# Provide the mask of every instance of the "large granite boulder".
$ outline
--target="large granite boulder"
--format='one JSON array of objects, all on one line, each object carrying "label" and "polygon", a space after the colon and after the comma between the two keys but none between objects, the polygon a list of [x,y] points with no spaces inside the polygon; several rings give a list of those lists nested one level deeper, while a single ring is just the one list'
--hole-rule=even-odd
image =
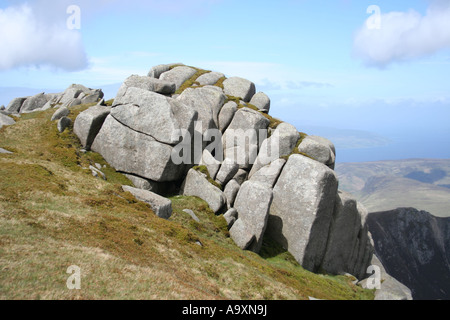
[{"label": "large granite boulder", "polygon": [[175,83],[176,87],[176,90],[180,89],[181,86],[188,80],[198,72],[194,69],[189,67],[184,66],[180,66],[174,68],[169,71],[165,72],[160,75],[159,79],[162,80],[173,83]]},{"label": "large granite boulder", "polygon": [[189,170],[189,171],[181,189],[181,193],[186,196],[194,196],[204,200],[210,207],[215,213],[219,213],[224,207],[226,203],[226,200],[221,190],[209,182],[206,176],[202,173],[194,169]]},{"label": "large granite boulder", "polygon": [[247,181],[241,187],[237,196],[234,206],[238,213],[238,221],[241,220],[245,224],[246,233],[253,235],[255,238],[253,242],[245,249],[258,253],[262,247],[263,237],[266,231],[270,208],[273,198],[272,189],[269,187],[260,183]]},{"label": "large granite boulder", "polygon": [[118,171],[135,175],[158,182],[176,181],[183,178],[185,167],[182,165],[176,165],[172,160],[173,147],[158,141],[146,134],[135,131],[117,121],[111,114],[106,119],[92,146],[92,150],[99,153],[104,157],[106,161]]},{"label": "large granite boulder", "polygon": [[206,166],[210,175],[211,179],[216,179],[217,174],[219,171],[221,167],[221,162],[215,159],[209,151],[210,150],[205,149],[202,156],[201,160],[199,164],[201,166]]},{"label": "large granite boulder", "polygon": [[217,90],[211,87],[204,87],[200,88],[188,88],[176,99],[197,112],[198,112],[198,120],[202,122],[202,134],[209,129],[218,129],[219,125],[219,114],[226,101],[226,97],[221,90]]},{"label": "large granite boulder", "polygon": [[256,160],[249,175],[251,177],[259,170],[263,167],[269,164],[273,161],[281,157],[290,155],[300,139],[300,135],[297,130],[292,124],[284,123],[279,124],[276,129],[269,138],[264,141],[261,146],[260,151]]},{"label": "large granite boulder", "polygon": [[254,83],[246,79],[238,77],[233,77],[226,79],[223,83],[224,89],[224,93],[230,96],[237,97],[241,98],[244,101],[248,103],[256,93],[256,88]]},{"label": "large granite boulder", "polygon": [[[124,81],[118,92],[116,96],[121,97],[123,96],[128,88],[132,87],[154,92],[164,94],[173,94],[176,90],[176,86],[174,83],[153,78],[144,76],[132,75]],[[118,105],[116,101],[114,105]],[[115,101],[118,99],[116,97]]]},{"label": "large granite boulder", "polygon": [[231,101],[230,101],[223,106],[221,112],[220,110],[219,119],[219,130],[223,133],[228,127],[232,121],[237,111],[238,107],[238,106],[235,102]]},{"label": "large granite boulder", "polygon": [[269,113],[271,105],[271,101],[269,97],[264,93],[263,92],[259,92],[254,95],[249,103],[255,106],[260,110],[263,112],[268,113]]},{"label": "large granite boulder", "polygon": [[170,200],[160,196],[152,192],[145,190],[135,188],[128,186],[121,186],[125,192],[129,192],[139,200],[149,204],[152,209],[158,217],[165,219],[169,219],[172,214],[172,203]]},{"label": "large granite boulder", "polygon": [[77,117],[74,124],[74,132],[78,137],[82,145],[86,150],[90,150],[91,146],[100,130],[106,118],[111,112],[111,108],[106,106],[96,105],[80,113]]},{"label": "large granite boulder", "polygon": [[23,102],[23,104],[20,109],[20,113],[28,113],[42,108],[48,101],[51,97],[50,96],[45,94],[46,93],[40,93],[36,95],[28,98]]},{"label": "large granite boulder", "polygon": [[160,78],[161,74],[170,70],[170,65],[166,64],[161,64],[163,65],[159,65],[152,67],[153,68],[149,71],[148,76],[149,77],[153,78],[158,79]]},{"label": "large granite boulder", "polygon": [[23,104],[27,99],[27,97],[22,97],[24,98],[16,98],[11,101],[6,108],[7,111],[11,113],[20,113],[20,110]]},{"label": "large granite boulder", "polygon": [[15,120],[10,117],[6,115],[0,113],[0,129],[4,126],[9,126],[15,124]]},{"label": "large granite boulder", "polygon": [[334,170],[335,164],[336,154],[334,145],[327,139],[322,137],[314,136],[306,136],[298,148],[299,152],[305,153],[313,158],[318,161],[328,166]]},{"label": "large granite boulder", "polygon": [[237,111],[231,123],[225,132],[222,139],[224,149],[225,157],[233,160],[239,165],[241,169],[246,169],[251,167],[257,157],[258,153],[261,136],[267,136],[267,129],[270,123],[270,121],[258,112],[248,108],[243,108]]},{"label": "large granite boulder", "polygon": [[96,103],[105,96],[101,89],[91,89],[79,84],[72,84],[62,93],[54,96],[50,103],[55,106],[61,106],[70,107],[82,104]]},{"label": "large granite boulder", "polygon": [[194,123],[197,117],[197,113],[189,107],[178,101],[150,91],[133,87],[128,87],[122,96],[118,96],[115,101],[111,114],[115,119],[125,126],[133,130],[150,136],[157,141],[166,144],[175,145],[180,142],[180,130],[185,130],[191,134],[193,133]]},{"label": "large granite boulder", "polygon": [[224,74],[217,72],[210,72],[201,76],[196,80],[199,84],[203,86],[208,85],[215,85],[219,80],[225,76]]},{"label": "large granite boulder", "polygon": [[286,164],[273,190],[273,201],[270,211],[270,216],[267,230],[271,237],[288,250],[305,269],[314,272],[318,271],[322,263],[326,250],[328,236],[333,214],[338,185],[337,177],[333,171],[321,163],[300,155],[292,155]]},{"label": "large granite boulder", "polygon": [[371,240],[368,234],[368,226],[366,221],[368,213],[366,209],[353,198],[350,194],[343,192],[339,192],[336,198],[335,207],[328,240],[327,250],[322,265],[322,269],[331,274],[342,274],[349,273],[355,276],[359,279],[363,279],[370,264],[374,250],[371,244]]},{"label": "large granite boulder", "polygon": [[267,186],[270,188],[273,188],[283,168],[287,161],[283,159],[277,159],[259,170],[254,174],[252,176],[249,181],[258,182]]}]

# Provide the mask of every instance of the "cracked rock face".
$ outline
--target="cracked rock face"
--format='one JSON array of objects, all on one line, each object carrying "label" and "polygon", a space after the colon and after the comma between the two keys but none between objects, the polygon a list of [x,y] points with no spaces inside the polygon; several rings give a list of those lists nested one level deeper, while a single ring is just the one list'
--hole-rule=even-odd
[{"label": "cracked rock face", "polygon": [[293,155],[288,160],[273,191],[273,201],[271,209],[268,230],[270,235],[291,252],[299,263],[306,269],[313,272],[318,271],[325,254],[328,239],[328,235],[333,213],[338,184],[336,174],[324,165],[301,155]]},{"label": "cracked rock face", "polygon": [[157,141],[169,145],[177,145],[180,141],[179,130],[186,130],[192,134],[197,115],[196,111],[177,101],[147,90],[131,87],[125,91],[125,93],[115,101],[115,106],[111,112],[111,116],[123,125],[135,131],[150,136]]},{"label": "cracked rock face", "polygon": [[158,182],[176,181],[182,178],[184,171],[184,167],[173,164],[171,157],[173,149],[170,145],[159,142],[150,136],[131,129],[123,125],[119,122],[110,114],[106,119],[92,146],[92,150],[101,154],[109,164],[110,164],[118,171],[135,175]]},{"label": "cracked rock face", "polygon": [[[350,196],[338,191],[338,180],[333,170],[336,153],[333,143],[321,137],[303,137],[294,126],[268,116],[271,106],[270,98],[262,92],[257,93],[255,84],[248,80],[236,77],[225,79],[223,74],[216,72],[201,72],[197,69],[178,64],[153,66],[147,77],[133,75],[124,81],[111,108],[96,106],[81,113],[75,121],[74,128],[83,145],[101,154],[112,167],[128,176],[137,187],[161,194],[181,187],[180,194],[202,198],[216,214],[223,214],[229,226],[231,237],[240,248],[259,253],[264,236],[268,235],[291,253],[305,269],[315,272],[321,270],[335,274],[350,273],[362,279],[374,252],[366,221],[367,211]],[[65,91],[64,99],[84,99],[85,92],[82,87],[74,86]],[[173,156],[182,150],[184,160],[191,159],[188,163],[175,163]],[[15,101],[15,109],[22,102]],[[211,147],[212,138],[217,145]],[[195,80],[196,73],[202,75]],[[309,157],[299,154],[305,152]]]}]

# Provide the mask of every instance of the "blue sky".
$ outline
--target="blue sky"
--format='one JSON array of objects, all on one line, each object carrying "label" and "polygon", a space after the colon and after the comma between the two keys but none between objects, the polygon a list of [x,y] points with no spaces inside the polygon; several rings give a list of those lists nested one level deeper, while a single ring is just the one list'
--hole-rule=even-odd
[{"label": "blue sky", "polygon": [[[446,0],[368,0],[299,0],[265,1],[206,0],[174,1],[64,0],[8,1],[0,0],[0,105],[9,103],[8,93],[46,90],[61,91],[73,83],[105,88],[108,98],[113,98],[118,84],[132,74],[145,75],[154,64],[177,62],[222,72],[229,76],[242,76],[255,82],[259,90],[264,91],[272,98],[272,114],[297,126],[299,130],[340,139],[347,135],[347,144],[337,145],[341,161],[352,161],[420,157],[450,158],[450,127],[447,123],[450,117],[450,1]],[[80,7],[80,29],[67,29],[67,9],[71,4]],[[378,13],[367,9],[374,4],[380,11],[380,25],[376,19]],[[353,150],[351,145],[355,138],[360,138]],[[365,147],[378,147],[361,150],[361,140]],[[384,139],[373,139],[374,134]]]}]

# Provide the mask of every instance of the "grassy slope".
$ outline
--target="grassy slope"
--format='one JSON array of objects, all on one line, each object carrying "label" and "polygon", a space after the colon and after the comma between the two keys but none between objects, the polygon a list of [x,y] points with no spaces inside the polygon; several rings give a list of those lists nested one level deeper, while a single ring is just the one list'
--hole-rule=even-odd
[{"label": "grassy slope", "polygon": [[[290,255],[267,239],[261,256],[238,249],[230,238],[223,217],[216,217],[204,202],[196,198],[176,196],[172,198],[174,213],[170,221],[157,218],[149,207],[121,190],[121,184],[131,184],[125,177],[115,172],[97,153],[81,154],[78,140],[69,129],[60,135],[50,119],[54,109],[22,116],[15,125],[0,129],[0,147],[13,151],[13,155],[0,155],[0,299],[306,299],[310,296],[321,299],[373,299],[373,293],[352,285],[349,278],[316,275],[303,270]],[[67,269],[71,264],[81,267],[82,289],[73,291],[66,289]],[[105,164],[108,181],[94,178],[86,168],[93,163]],[[201,224],[194,222],[182,209],[192,209],[201,220]],[[72,120],[88,105],[72,108]]]}]

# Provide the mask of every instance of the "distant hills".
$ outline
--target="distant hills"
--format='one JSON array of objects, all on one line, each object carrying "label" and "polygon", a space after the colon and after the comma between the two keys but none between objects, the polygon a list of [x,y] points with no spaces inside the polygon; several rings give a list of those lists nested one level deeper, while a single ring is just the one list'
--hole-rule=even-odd
[{"label": "distant hills", "polygon": [[450,159],[410,159],[406,160],[383,161],[354,163],[340,163],[335,166],[340,179],[340,188],[355,195],[367,208],[370,212],[390,210],[401,207],[412,207],[429,212],[435,216],[442,217],[450,217]]}]

